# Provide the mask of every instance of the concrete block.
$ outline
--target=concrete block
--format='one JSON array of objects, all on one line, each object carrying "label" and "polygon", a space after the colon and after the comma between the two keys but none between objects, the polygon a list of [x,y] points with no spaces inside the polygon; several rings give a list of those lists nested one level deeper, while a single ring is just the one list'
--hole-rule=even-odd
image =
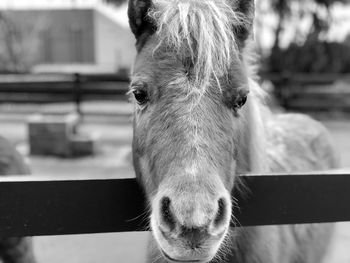
[{"label": "concrete block", "polygon": [[43,155],[68,156],[72,155],[71,139],[76,132],[78,121],[78,116],[75,114],[70,114],[62,116],[36,114],[32,116],[28,119],[28,137],[29,141],[30,153],[34,155]]},{"label": "concrete block", "polygon": [[98,137],[96,134],[88,135],[82,135],[78,134],[78,135],[73,136],[70,141],[71,145],[71,152],[73,157],[79,157],[83,156],[94,155],[96,152]]}]

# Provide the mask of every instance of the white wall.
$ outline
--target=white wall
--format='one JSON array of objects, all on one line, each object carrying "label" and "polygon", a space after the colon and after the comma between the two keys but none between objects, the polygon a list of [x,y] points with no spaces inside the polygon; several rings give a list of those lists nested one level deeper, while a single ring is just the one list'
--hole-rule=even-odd
[{"label": "white wall", "polygon": [[113,17],[113,14],[109,15],[97,8],[94,13],[95,41],[95,59],[97,64],[103,68],[107,68],[115,72],[122,68],[126,68],[130,69],[132,65],[136,53],[135,46],[135,39],[126,23],[120,22],[118,21],[124,18],[119,16],[125,16],[126,18],[126,8],[123,9],[125,13],[119,14],[118,17]]}]

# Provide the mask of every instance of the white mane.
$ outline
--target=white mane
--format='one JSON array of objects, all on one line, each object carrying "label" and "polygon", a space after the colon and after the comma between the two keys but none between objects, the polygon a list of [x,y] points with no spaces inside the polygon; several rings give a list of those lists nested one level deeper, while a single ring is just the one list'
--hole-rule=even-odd
[{"label": "white mane", "polygon": [[157,26],[157,35],[160,41],[158,47],[162,45],[172,50],[184,60],[190,59],[193,67],[192,75],[195,86],[203,95],[212,78],[218,82],[219,77],[227,74],[233,60],[238,58],[239,53],[233,28],[246,22],[242,13],[234,11],[234,3],[229,5],[227,1],[203,0],[154,0],[152,9],[150,10],[149,15],[155,22]]}]

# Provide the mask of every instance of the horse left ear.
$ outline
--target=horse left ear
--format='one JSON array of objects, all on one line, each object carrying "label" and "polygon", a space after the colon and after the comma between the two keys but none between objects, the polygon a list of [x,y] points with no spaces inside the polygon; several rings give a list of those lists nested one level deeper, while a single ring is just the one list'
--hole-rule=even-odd
[{"label": "horse left ear", "polygon": [[128,9],[129,24],[131,29],[137,40],[147,31],[151,32],[153,30],[153,26],[148,16],[148,12],[152,5],[152,0],[129,0]]},{"label": "horse left ear", "polygon": [[252,31],[253,27],[254,20],[255,14],[255,5],[254,0],[238,0],[236,3],[235,10],[243,14],[244,16],[244,23],[236,28],[235,27],[236,34],[239,40],[243,42],[248,38]]}]

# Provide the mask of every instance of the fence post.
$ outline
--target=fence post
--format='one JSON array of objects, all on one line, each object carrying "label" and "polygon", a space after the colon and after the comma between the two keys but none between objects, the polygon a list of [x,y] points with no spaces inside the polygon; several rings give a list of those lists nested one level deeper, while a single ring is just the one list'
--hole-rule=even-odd
[{"label": "fence post", "polygon": [[82,118],[81,103],[81,93],[82,95],[81,88],[81,76],[79,73],[75,73],[74,76],[73,94],[73,99],[75,103],[75,108],[76,112],[80,118],[81,116]]}]

